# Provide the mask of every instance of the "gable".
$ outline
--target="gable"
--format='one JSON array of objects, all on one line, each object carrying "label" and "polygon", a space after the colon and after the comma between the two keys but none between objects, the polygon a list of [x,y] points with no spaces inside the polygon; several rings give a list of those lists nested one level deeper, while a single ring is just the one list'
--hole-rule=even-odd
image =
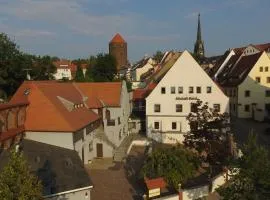
[{"label": "gable", "polygon": [[[175,63],[166,74],[160,81],[157,86],[147,98],[151,98],[155,94],[160,94],[160,87],[164,87],[168,88],[166,92],[169,92],[170,87],[174,86],[176,87],[180,86],[184,87],[184,90],[187,90],[189,86],[197,87],[198,86],[204,87],[211,86],[213,91],[214,90],[219,92],[223,94],[224,95],[220,88],[215,83],[200,66],[188,52],[189,51],[184,51],[180,57],[179,57]],[[207,89],[203,88],[202,88],[202,93]]]}]

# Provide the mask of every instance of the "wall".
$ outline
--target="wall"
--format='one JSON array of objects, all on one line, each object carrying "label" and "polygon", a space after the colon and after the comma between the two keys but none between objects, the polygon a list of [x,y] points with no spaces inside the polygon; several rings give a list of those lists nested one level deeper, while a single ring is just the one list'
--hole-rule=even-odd
[{"label": "wall", "polygon": [[183,190],[183,200],[192,200],[200,198],[208,195],[209,188],[208,185],[204,185],[206,186],[203,186],[187,190]]},{"label": "wall", "polygon": [[139,68],[135,69],[135,79],[136,81],[140,81],[141,75],[145,73],[149,70],[153,68],[153,65],[149,64],[151,63],[146,63],[145,65]]},{"label": "wall", "polygon": [[[186,117],[190,112],[190,104],[197,101],[197,98],[204,102],[208,102],[211,108],[215,103],[220,104],[220,113],[229,112],[229,99],[203,70],[188,52],[184,51],[175,63],[174,65],[167,73],[158,84],[152,92],[146,99],[147,134],[150,138],[154,127],[154,122],[156,121],[160,122],[160,129],[155,132],[173,132],[184,133],[189,130],[189,126]],[[154,112],[154,104],[160,104],[161,108],[161,113]],[[176,104],[183,104],[183,112],[176,112]],[[172,130],[172,122],[177,122],[177,130]],[[182,94],[178,94],[178,88],[180,85],[184,89]],[[192,94],[189,93],[189,86],[194,86],[194,93]],[[201,93],[199,94],[196,93],[196,89],[197,85],[201,87]],[[212,89],[212,93],[206,93],[206,89],[209,85]],[[166,94],[161,94],[161,87],[166,87]],[[175,88],[175,94],[171,94],[171,88],[173,85]],[[179,100],[179,98],[188,98],[185,100]]]},{"label": "wall", "polygon": [[74,150],[73,139],[72,133],[68,132],[32,132],[28,131],[24,134],[26,134],[26,139],[29,139],[35,141],[53,145],[65,148]]},{"label": "wall", "polygon": [[60,80],[64,78],[69,79],[67,80],[71,80],[72,76],[71,75],[71,70],[68,68],[58,68],[56,74],[55,72],[54,76],[56,80]]},{"label": "wall", "polygon": [[[91,200],[91,189],[84,189],[84,190],[73,192],[68,193],[57,196],[51,197],[46,197],[43,199],[50,200]],[[87,193],[87,197],[86,195]]]},{"label": "wall", "polygon": [[[265,90],[270,90],[270,83],[267,83],[266,79],[270,76],[270,60],[266,53],[263,53],[257,62],[249,73],[245,80],[239,85],[238,90],[238,103],[242,105],[238,105],[238,117],[241,118],[252,118],[252,104],[256,102],[256,106],[254,106],[254,110],[261,109],[264,114],[265,114],[265,105],[266,103],[270,103],[270,97],[266,97],[265,94]],[[250,97],[245,97],[245,92],[246,90],[250,90]],[[250,110],[249,112],[245,111],[245,105],[250,105]],[[257,83],[255,80],[256,76],[261,78],[261,82]],[[260,72],[260,67],[263,67],[263,72]],[[268,67],[268,72],[265,72],[265,67]]]},{"label": "wall", "polygon": [[170,195],[165,197],[153,198],[156,200],[179,200],[179,195],[177,194],[173,194],[175,195]]}]

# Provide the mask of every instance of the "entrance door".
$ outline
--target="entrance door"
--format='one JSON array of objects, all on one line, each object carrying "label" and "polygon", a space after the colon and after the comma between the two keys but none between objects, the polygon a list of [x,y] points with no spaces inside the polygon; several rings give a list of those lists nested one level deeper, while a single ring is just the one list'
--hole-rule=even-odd
[{"label": "entrance door", "polygon": [[101,143],[97,143],[96,145],[97,153],[97,157],[103,157],[103,144]]}]

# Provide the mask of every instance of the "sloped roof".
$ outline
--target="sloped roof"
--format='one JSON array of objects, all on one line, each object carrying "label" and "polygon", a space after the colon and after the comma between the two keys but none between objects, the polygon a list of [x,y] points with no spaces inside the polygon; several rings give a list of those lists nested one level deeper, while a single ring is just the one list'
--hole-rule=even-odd
[{"label": "sloped roof", "polygon": [[146,185],[148,190],[150,190],[160,188],[164,188],[166,187],[166,183],[164,179],[165,178],[160,177],[159,178],[151,179],[146,179],[145,182]]},{"label": "sloped roof", "polygon": [[112,39],[110,42],[111,43],[126,43],[126,42],[123,38],[118,32]]},{"label": "sloped roof", "polygon": [[[263,53],[264,52],[260,52],[260,53],[244,56],[241,57],[238,63],[236,63],[236,65],[231,68],[228,69],[228,72],[226,72],[226,75],[221,83],[222,85],[229,86],[236,86],[242,83],[245,79],[251,70],[257,62]],[[234,62],[233,59],[236,60],[236,58],[232,58],[232,63]]]},{"label": "sloped roof", "polygon": [[261,51],[270,51],[270,43],[265,43],[263,44],[259,44],[253,45],[254,47]]},{"label": "sloped roof", "polygon": [[133,92],[133,101],[138,100],[145,99],[151,92],[156,86],[158,84],[154,83],[149,83],[151,84],[148,84],[146,88],[140,89],[135,89]]},{"label": "sloped roof", "polygon": [[[71,132],[78,130],[99,119],[99,116],[92,111],[83,106],[83,99],[80,93],[72,83],[60,83],[53,81],[25,81],[19,88],[11,100],[11,103],[21,102],[27,100],[30,104],[27,109],[26,113],[25,130],[28,131],[48,131]],[[68,105],[71,106],[71,110],[68,109],[66,104],[70,104]],[[74,105],[81,105],[76,108],[74,108]]]},{"label": "sloped roof", "polygon": [[[30,171],[39,177],[43,185],[43,195],[50,195],[58,193],[81,188],[90,186],[94,186],[93,185],[76,151],[51,145],[33,141],[25,139],[24,138],[20,145],[22,151],[27,161],[30,166]],[[9,151],[5,151],[0,154],[0,169],[2,169],[7,163],[9,161],[10,153]]]},{"label": "sloped roof", "polygon": [[88,97],[87,104],[89,108],[96,108],[105,106],[114,107],[119,107],[121,104],[121,98],[122,82],[97,82],[93,83],[74,83],[83,94],[87,97]]}]

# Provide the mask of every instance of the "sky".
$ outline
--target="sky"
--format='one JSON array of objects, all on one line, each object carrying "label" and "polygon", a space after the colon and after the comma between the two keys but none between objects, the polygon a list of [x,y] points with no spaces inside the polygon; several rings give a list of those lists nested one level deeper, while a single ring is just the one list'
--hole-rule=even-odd
[{"label": "sky", "polygon": [[0,0],[0,31],[5,33],[18,44],[21,50],[28,53],[40,55],[50,55],[68,59],[83,58],[102,52],[108,53],[108,43],[118,31],[128,43],[128,59],[132,62],[137,61],[146,55],[150,56],[157,51],[177,50],[181,51],[185,49],[192,51],[195,43],[197,27],[197,14],[201,14],[202,37],[204,41],[206,56],[222,55],[226,49],[253,44],[270,42],[270,0],[264,0],[142,0]]}]

